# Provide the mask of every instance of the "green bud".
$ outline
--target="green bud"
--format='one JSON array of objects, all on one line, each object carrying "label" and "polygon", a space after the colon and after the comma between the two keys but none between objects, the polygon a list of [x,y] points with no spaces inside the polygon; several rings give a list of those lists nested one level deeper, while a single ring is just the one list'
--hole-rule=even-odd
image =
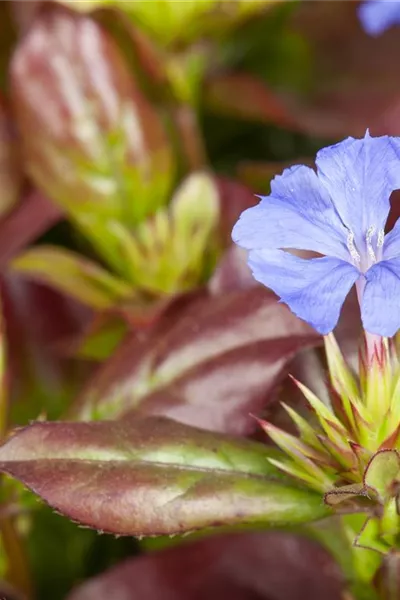
[{"label": "green bud", "polygon": [[130,271],[129,276],[134,285],[150,295],[170,294],[191,288],[201,282],[216,260],[216,248],[213,235],[219,219],[219,198],[218,191],[212,177],[204,173],[194,173],[183,182],[176,192],[168,209],[161,209],[152,217],[141,223],[132,234],[121,225],[114,223],[113,230],[119,241],[119,245]]}]

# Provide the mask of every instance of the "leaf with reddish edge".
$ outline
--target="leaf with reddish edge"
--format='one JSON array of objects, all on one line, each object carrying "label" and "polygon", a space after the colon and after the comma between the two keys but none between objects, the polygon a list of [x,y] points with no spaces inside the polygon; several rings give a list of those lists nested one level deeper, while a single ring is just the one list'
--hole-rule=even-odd
[{"label": "leaf with reddish edge", "polygon": [[293,316],[285,306],[277,302],[275,295],[258,286],[217,296],[205,292],[194,297],[192,302],[170,306],[168,314],[145,333],[133,333],[108,362],[104,364],[83,392],[70,414],[74,417],[85,420],[115,417],[137,410],[146,413],[167,415],[186,423],[214,430],[238,434],[251,433],[257,426],[248,413],[259,413],[265,406],[269,394],[283,374],[286,363],[300,349],[320,343],[320,337],[302,321]]},{"label": "leaf with reddish edge", "polygon": [[164,389],[150,393],[143,399],[138,407],[127,411],[126,415],[134,416],[137,410],[143,411],[147,414],[164,414],[185,423],[197,424],[215,431],[228,432],[234,434],[248,434],[254,431],[256,425],[251,417],[252,412],[260,413],[268,402],[268,395],[279,381],[288,358],[292,356],[296,349],[301,349],[307,342],[307,338],[287,339],[252,344],[246,348],[239,348],[223,354],[216,362],[213,358],[178,378]]},{"label": "leaf with reddish edge", "polygon": [[44,233],[55,224],[61,220],[62,216],[62,211],[46,199],[43,195],[36,191],[30,191],[13,210],[0,221],[0,265],[5,265],[17,252]]},{"label": "leaf with reddish edge", "polygon": [[11,65],[12,98],[25,153],[27,168],[32,178],[52,199],[72,212],[75,218],[84,217],[95,211],[98,218],[123,220],[135,224],[165,201],[173,173],[171,150],[158,114],[143,95],[133,79],[115,42],[101,26],[89,17],[77,14],[58,6],[52,6],[41,12],[17,49]]},{"label": "leaf with reddish edge", "polygon": [[218,264],[208,284],[208,286],[213,295],[229,293],[254,287],[259,285],[254,278],[247,264],[247,251],[233,243],[224,254]]},{"label": "leaf with reddish edge", "polygon": [[186,532],[211,526],[256,524],[273,525],[296,524],[325,517],[330,514],[320,495],[299,486],[281,475],[267,460],[267,448],[261,444],[219,435],[186,426],[161,417],[85,423],[59,422],[38,422],[16,432],[0,449],[0,470],[19,480],[55,509],[76,522],[107,532],[124,535],[160,535]]},{"label": "leaf with reddish edge", "polygon": [[337,600],[342,597],[344,585],[343,576],[329,554],[314,542],[283,532],[259,532],[261,533],[229,534],[196,541],[185,542],[179,546],[145,556],[130,559],[81,585],[68,596],[68,600],[155,600],[161,598],[172,598],[176,600],[217,600],[225,597],[231,600],[318,600]]},{"label": "leaf with reddish edge", "polygon": [[269,88],[266,82],[254,75],[243,72],[213,75],[206,83],[205,92],[205,102],[208,108],[216,113],[252,121],[272,123],[292,129],[299,126],[282,100],[275,91]]},{"label": "leaf with reddish edge", "polygon": [[160,336],[162,326],[170,327],[170,319],[176,319],[176,315],[188,305],[206,294],[204,290],[197,289],[192,291],[146,303],[143,299],[133,300],[118,305],[104,312],[95,315],[93,319],[83,331],[79,332],[77,336],[66,340],[62,347],[64,355],[95,360],[106,360],[126,336],[129,331],[133,329],[139,337],[146,336],[147,332],[156,326]]}]

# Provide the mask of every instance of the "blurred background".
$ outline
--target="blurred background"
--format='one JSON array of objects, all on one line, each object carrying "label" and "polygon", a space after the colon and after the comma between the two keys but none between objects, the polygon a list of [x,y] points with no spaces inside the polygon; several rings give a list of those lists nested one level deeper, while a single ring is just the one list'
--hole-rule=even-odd
[{"label": "blurred background", "polygon": [[[0,429],[2,434],[33,419],[115,419],[139,409],[149,414],[165,414],[189,424],[236,435],[254,435],[255,423],[248,424],[248,412],[263,410],[285,391],[287,371],[296,351],[318,343],[309,331],[264,309],[273,296],[253,285],[242,253],[231,245],[230,232],[241,211],[257,202],[255,194],[268,194],[271,178],[287,166],[298,163],[312,165],[317,149],[348,136],[363,136],[368,127],[372,134],[400,135],[400,31],[395,27],[378,37],[370,37],[360,26],[356,1],[187,0],[98,0],[53,2],[2,0],[0,7],[0,245],[3,339]],[[31,494],[11,480],[2,481],[0,577],[4,580],[4,597],[61,600],[86,579],[98,575],[121,560],[172,542],[120,539],[81,529],[37,503]],[[154,588],[148,598],[190,598],[183,591],[167,596]],[[240,595],[236,598],[298,598],[286,595]],[[255,335],[254,317],[263,318],[264,328]],[[290,554],[281,538],[275,539],[284,557]],[[342,329],[344,342],[351,336],[349,322]],[[103,597],[98,590],[75,600]],[[146,596],[106,596],[120,600]],[[317,358],[309,353],[307,360],[311,368]]]}]

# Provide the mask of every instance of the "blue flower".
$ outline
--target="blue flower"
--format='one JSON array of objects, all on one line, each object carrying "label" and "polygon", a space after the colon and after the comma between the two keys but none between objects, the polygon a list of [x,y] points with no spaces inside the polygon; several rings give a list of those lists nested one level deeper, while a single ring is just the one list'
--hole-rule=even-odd
[{"label": "blue flower", "polygon": [[[271,195],[261,198],[260,204],[244,211],[233,229],[232,239],[240,246],[250,251],[248,261],[255,279],[272,289],[295,314],[309,323],[322,334],[330,332],[337,323],[342,305],[352,286],[356,283],[364,328],[371,333],[391,337],[400,327],[400,218],[391,232],[385,236],[384,230],[390,207],[390,195],[393,190],[400,188],[400,138],[388,137],[371,137],[368,132],[363,139],[348,138],[338,144],[319,150],[316,160],[317,171],[302,165],[287,169],[271,182]],[[290,249],[309,250],[325,256],[306,260],[290,253]]]},{"label": "blue flower", "polygon": [[393,25],[400,24],[400,2],[393,0],[367,0],[360,5],[359,10],[359,17],[364,29],[368,34],[376,36],[381,34]]}]

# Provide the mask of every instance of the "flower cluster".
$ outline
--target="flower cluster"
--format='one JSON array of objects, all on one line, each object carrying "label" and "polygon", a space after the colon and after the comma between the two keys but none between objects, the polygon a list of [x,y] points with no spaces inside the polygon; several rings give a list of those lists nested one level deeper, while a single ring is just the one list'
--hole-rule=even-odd
[{"label": "flower cluster", "polygon": [[[400,524],[400,362],[395,340],[387,340],[400,329],[400,218],[389,233],[385,232],[392,191],[400,187],[400,138],[384,136],[374,138],[367,133],[363,139],[349,138],[338,144],[321,150],[316,157],[317,171],[305,166],[293,167],[271,181],[271,195],[261,198],[261,203],[243,212],[233,231],[234,242],[249,250],[249,264],[256,279],[276,292],[294,313],[325,335],[325,345],[330,385],[330,403],[325,403],[300,382],[296,382],[312,410],[311,422],[290,407],[284,406],[299,433],[296,437],[261,419],[260,425],[286,456],[272,461],[281,470],[323,493],[327,504],[341,511],[360,512],[366,515],[366,521],[355,543],[386,553],[395,547]],[[337,323],[343,302],[353,284],[356,286],[365,333],[365,345],[361,347],[358,374],[348,366],[331,332]],[[293,250],[307,250],[322,256],[306,259],[293,254]]]},{"label": "flower cluster", "polygon": [[[353,284],[357,286],[363,324],[366,331],[386,337],[393,336],[400,327],[400,313],[397,302],[400,295],[400,220],[386,236],[385,227],[390,208],[390,196],[393,190],[400,188],[400,138],[385,136],[372,138],[367,131],[363,139],[350,138],[318,152],[316,159],[317,171],[302,165],[289,168],[271,182],[271,195],[261,198],[261,203],[243,212],[233,231],[233,240],[240,246],[249,250],[249,264],[256,279],[274,291],[293,312],[323,334],[331,332],[337,323],[343,303]],[[312,251],[325,256],[307,259],[292,254],[292,249]]]}]

